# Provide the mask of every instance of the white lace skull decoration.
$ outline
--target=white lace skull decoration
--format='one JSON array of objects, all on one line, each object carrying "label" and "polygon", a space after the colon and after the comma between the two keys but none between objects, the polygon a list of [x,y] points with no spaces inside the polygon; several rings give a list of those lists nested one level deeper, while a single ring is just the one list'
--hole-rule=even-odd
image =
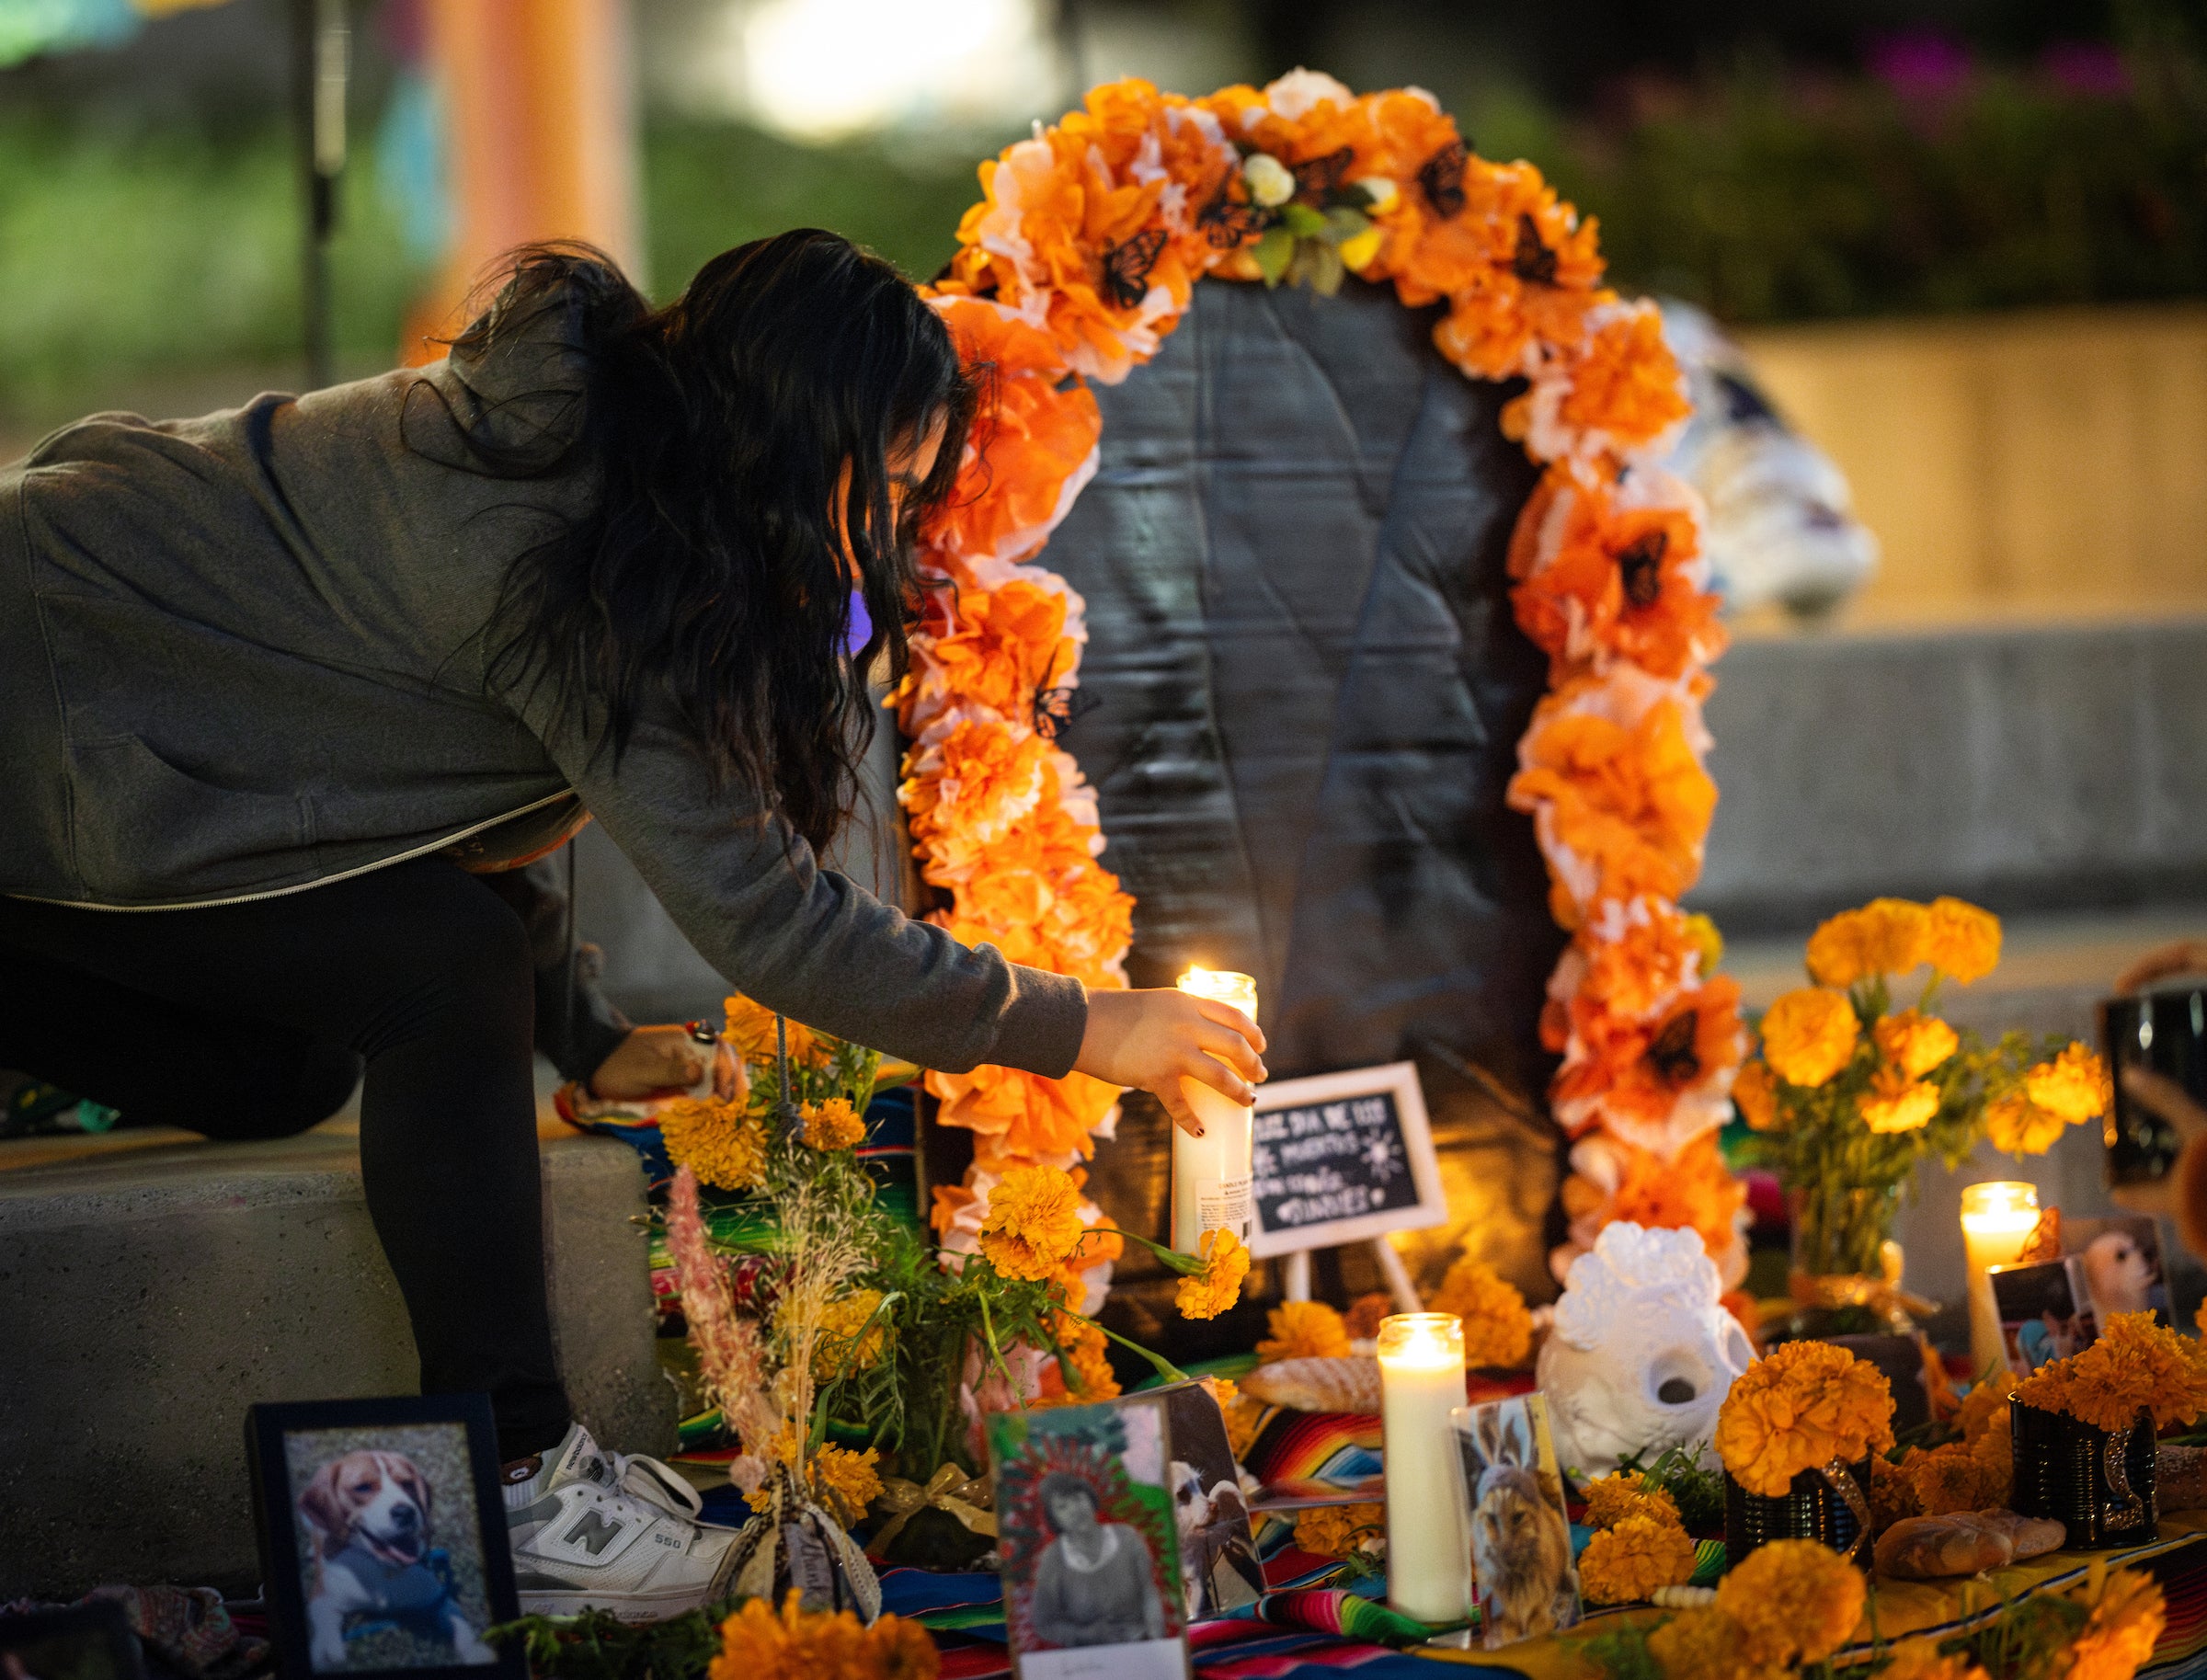
[{"label": "white lace skull decoration", "polygon": [[1606,1472],[1637,1453],[1651,1458],[1671,1446],[1704,1446],[1713,1436],[1720,1405],[1754,1354],[1743,1328],[1721,1304],[1720,1274],[1696,1233],[1617,1222],[1602,1229],[1593,1249],[1572,1262],[1538,1364],[1538,1384],[1548,1399],[1557,1452],[1566,1468],[1590,1474]]}]

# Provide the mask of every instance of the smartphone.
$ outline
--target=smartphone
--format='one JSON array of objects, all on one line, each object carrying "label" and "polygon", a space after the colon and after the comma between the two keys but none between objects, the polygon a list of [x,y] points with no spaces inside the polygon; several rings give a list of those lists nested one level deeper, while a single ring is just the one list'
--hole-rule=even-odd
[{"label": "smartphone", "polygon": [[2175,989],[2107,1000],[2098,1008],[2102,1049],[2114,1078],[2114,1104],[2103,1123],[2108,1180],[2110,1186],[2145,1183],[2164,1177],[2172,1168],[2181,1145],[2175,1129],[2130,1097],[2121,1078],[2126,1068],[2143,1067],[2175,1080],[2197,1099],[2207,1103],[2207,989]]}]

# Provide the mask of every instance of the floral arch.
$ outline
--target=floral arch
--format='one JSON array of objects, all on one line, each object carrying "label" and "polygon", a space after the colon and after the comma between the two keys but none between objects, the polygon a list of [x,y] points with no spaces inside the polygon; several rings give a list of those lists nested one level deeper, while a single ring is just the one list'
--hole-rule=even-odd
[{"label": "floral arch", "polygon": [[[1543,471],[1516,523],[1508,561],[1517,624],[1549,657],[1549,686],[1521,744],[1509,801],[1530,815],[1549,872],[1551,913],[1572,938],[1549,983],[1541,1036],[1562,1058],[1549,1100],[1573,1146],[1563,1196],[1572,1240],[1551,1259],[1559,1268],[1612,1218],[1697,1229],[1733,1285],[1745,1267],[1734,1219],[1744,1194],[1719,1158],[1715,1138],[1745,1046],[1734,982],[1715,973],[1715,931],[1676,903],[1697,875],[1715,800],[1700,711],[1724,640],[1701,551],[1698,497],[1658,466],[1690,411],[1655,308],[1604,289],[1594,222],[1581,220],[1527,164],[1493,165],[1470,154],[1433,97],[1415,87],[1358,97],[1329,76],[1299,70],[1262,89],[1238,86],[1193,101],[1131,79],[1095,88],[1081,108],[979,166],[985,198],[963,217],[948,274],[927,291],[970,364],[989,366],[991,398],[967,448],[954,504],[922,533],[923,566],[948,580],[930,595],[909,675],[894,699],[909,747],[899,794],[923,878],[949,898],[932,918],[962,939],[1102,988],[1125,986],[1134,902],[1105,866],[1098,802],[1054,730],[1079,680],[1083,602],[1038,556],[1098,467],[1101,417],[1088,381],[1115,383],[1158,350],[1202,279],[1337,288],[1345,274],[1392,286],[1404,305],[1447,304],[1435,344],[1468,378],[1526,381],[1502,424]],[[963,1186],[938,1187],[932,1217],[947,1249],[971,1251],[989,1189],[1012,1165],[1078,1166],[1115,1121],[1116,1090],[1078,1074],[1059,1081],[994,1067],[928,1078],[943,1122],[973,1131],[977,1155]],[[1091,1308],[1100,1300],[1118,1240],[1100,1237],[1088,1254]]]}]

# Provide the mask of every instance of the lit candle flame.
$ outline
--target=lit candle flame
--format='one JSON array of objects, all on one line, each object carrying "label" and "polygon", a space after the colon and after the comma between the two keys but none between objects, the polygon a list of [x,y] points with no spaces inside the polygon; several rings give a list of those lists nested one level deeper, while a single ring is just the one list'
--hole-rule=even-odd
[{"label": "lit candle flame", "polygon": [[2040,1217],[2037,1187],[2031,1183],[2010,1181],[1993,1181],[1965,1186],[1961,1193],[1961,1217],[1964,1229],[1973,1234],[1989,1235],[2027,1231],[2035,1227]]},{"label": "lit candle flame", "polygon": [[1255,980],[1251,976],[1234,971],[1218,971],[1192,966],[1177,981],[1178,989],[1187,993],[1224,1003],[1239,1009],[1254,1020],[1258,1007]]}]

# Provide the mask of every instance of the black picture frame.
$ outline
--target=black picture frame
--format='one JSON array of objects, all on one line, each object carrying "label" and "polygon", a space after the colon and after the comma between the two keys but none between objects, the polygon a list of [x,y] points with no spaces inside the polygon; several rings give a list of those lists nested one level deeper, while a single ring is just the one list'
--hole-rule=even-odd
[{"label": "black picture frame", "polygon": [[[480,1574],[462,1593],[455,1591],[446,1546],[445,1602],[460,1606],[462,1619],[480,1637],[465,1605],[478,1603],[484,1628],[514,1621],[520,1614],[506,1527],[494,1423],[487,1396],[473,1394],[328,1400],[256,1405],[247,1411],[245,1433],[269,1629],[282,1674],[290,1680],[403,1674],[409,1680],[527,1680],[526,1657],[518,1641],[490,1647],[491,1661],[463,1657],[458,1631],[447,1634],[456,1655],[452,1663],[418,1660],[327,1663],[317,1658],[312,1597],[321,1594],[327,1561],[302,1541],[301,1526],[313,1526],[294,1491],[293,1438],[324,1431],[372,1437],[377,1431],[392,1431],[395,1453],[429,1430],[458,1430],[464,1439],[463,1469],[449,1472],[431,1501],[429,1537],[468,1540]],[[392,1611],[392,1624],[417,1647],[425,1627],[446,1625],[447,1612],[414,1603]],[[463,1482],[473,1501],[473,1534],[452,1531],[454,1482]],[[375,1615],[372,1606],[348,1611],[339,1624]],[[420,1568],[434,1570],[435,1559],[426,1553]]]},{"label": "black picture frame", "polygon": [[40,1680],[146,1680],[141,1644],[121,1605],[111,1600],[94,1599],[68,1606],[0,1615],[0,1675],[35,1675]]}]

